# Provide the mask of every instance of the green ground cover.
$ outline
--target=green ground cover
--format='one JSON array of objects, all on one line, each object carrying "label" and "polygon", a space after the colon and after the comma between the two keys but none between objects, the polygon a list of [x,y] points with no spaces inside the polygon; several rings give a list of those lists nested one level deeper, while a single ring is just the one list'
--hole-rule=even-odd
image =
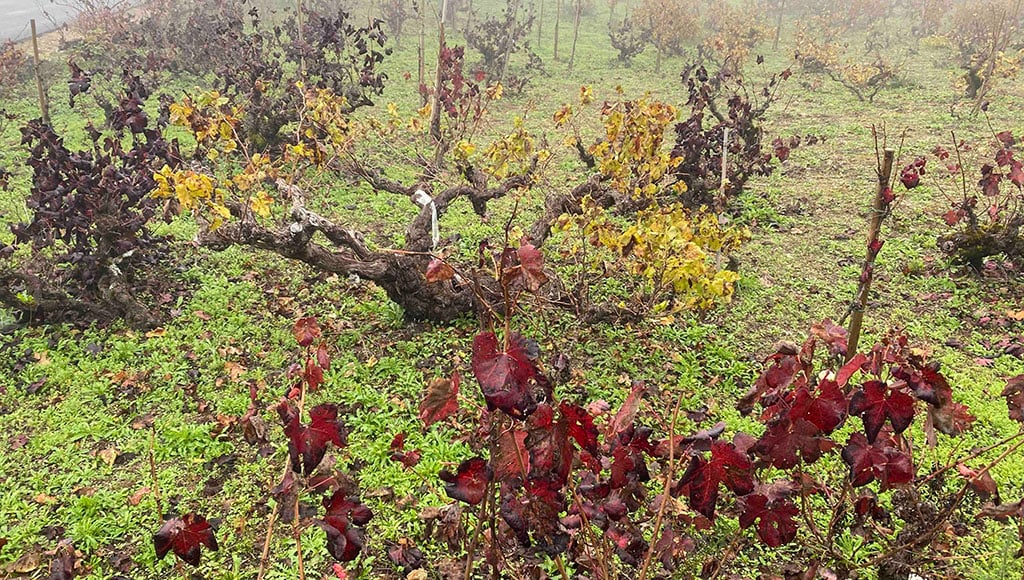
[{"label": "green ground cover", "polygon": [[[334,358],[324,384],[306,403],[339,402],[350,433],[348,447],[331,453],[355,475],[375,516],[368,527],[369,554],[350,573],[368,578],[398,576],[384,549],[405,537],[417,538],[430,563],[451,558],[441,542],[422,542],[422,509],[448,503],[435,476],[470,455],[468,442],[455,424],[423,429],[416,413],[426,381],[458,370],[469,378],[470,343],[479,326],[471,318],[449,326],[410,321],[371,283],[319,274],[302,265],[236,248],[217,253],[188,246],[195,226],[183,218],[161,228],[177,238],[188,292],[175,300],[169,320],[147,333],[123,328],[7,327],[0,344],[0,525],[0,574],[46,578],[47,550],[66,537],[81,551],[89,578],[165,578],[176,574],[172,559],[158,560],[150,536],[158,528],[157,489],[166,510],[200,512],[217,519],[219,551],[205,553],[197,574],[207,578],[254,578],[274,501],[269,495],[288,460],[276,414],[265,411],[271,444],[252,447],[231,420],[245,413],[253,384],[266,404],[278,400],[290,384],[285,371],[301,355],[289,330],[299,316],[317,316]],[[564,353],[574,372],[559,394],[621,403],[634,379],[659,387],[651,409],[664,414],[681,392],[684,409],[706,408],[731,431],[757,429],[733,408],[779,340],[801,341],[814,321],[842,316],[857,286],[875,172],[871,125],[885,125],[891,136],[907,129],[903,150],[912,157],[949,141],[949,133],[984,142],[989,129],[977,118],[953,115],[949,47],[923,42],[907,63],[900,86],[882,91],[872,103],[861,103],[839,86],[794,68],[782,102],[770,115],[769,134],[826,135],[824,143],[798,149],[771,177],[753,179],[740,199],[737,220],[750,227],[754,237],[738,253],[740,279],[733,303],[710,312],[634,323],[586,324],[562,312],[528,307],[518,322],[524,335],[538,338],[543,354]],[[948,201],[928,183],[909,192],[882,231],[885,239],[869,304],[864,343],[869,344],[892,327],[905,328],[915,344],[941,362],[959,400],[979,418],[974,429],[959,440],[944,440],[924,463],[1000,439],[1016,431],[999,393],[1008,377],[1024,373],[1024,360],[1005,351],[1006,340],[1024,341],[1024,294],[1019,273],[978,276],[952,263],[935,247]],[[497,134],[516,113],[551,142],[556,158],[540,192],[577,183],[584,167],[560,143],[551,115],[586,84],[596,97],[583,121],[595,130],[602,101],[615,99],[618,86],[628,98],[649,94],[677,105],[686,99],[677,75],[684,59],[670,57],[657,75],[650,49],[624,68],[606,39],[607,6],[600,2],[582,21],[574,71],[566,71],[570,24],[562,19],[561,62],[552,59],[550,31],[534,46],[548,71],[533,78],[523,95],[496,103],[485,130]],[[337,179],[324,206],[341,207],[380,247],[393,244],[416,207]],[[956,547],[954,566],[967,578],[1017,578],[1022,572],[1013,528],[991,527],[976,541]],[[17,122],[0,124],[0,165],[12,170],[11,189],[0,193],[0,213],[6,223],[22,220],[31,171],[23,165]],[[380,105],[394,101],[404,112],[417,109],[415,38],[410,32],[386,63],[389,81]],[[462,206],[448,218],[464,256],[473,256],[480,239],[500,236],[512,204],[497,202],[486,223]],[[1019,79],[1001,83],[990,97],[992,126],[1019,131],[1024,85]],[[267,578],[296,578],[295,544],[286,525],[278,524]],[[1023,492],[1024,454],[1010,457],[992,471],[1004,500],[1017,501]],[[318,578],[331,571],[321,529],[309,525],[302,534],[307,575]],[[424,457],[414,473],[389,460],[389,442],[400,431]],[[72,141],[85,123],[59,96],[53,97],[53,124]],[[27,90],[0,103],[23,120],[34,114],[33,97]],[[738,560],[750,576],[785,558],[785,551]],[[789,50],[763,47],[768,72],[790,66]],[[202,83],[174,79],[158,90],[171,92]],[[723,549],[719,540],[696,547],[704,555]],[[851,536],[846,540],[853,559],[864,557]],[[525,215],[541,206],[539,194],[527,200]],[[556,271],[565,266],[551,250],[547,262]]]}]

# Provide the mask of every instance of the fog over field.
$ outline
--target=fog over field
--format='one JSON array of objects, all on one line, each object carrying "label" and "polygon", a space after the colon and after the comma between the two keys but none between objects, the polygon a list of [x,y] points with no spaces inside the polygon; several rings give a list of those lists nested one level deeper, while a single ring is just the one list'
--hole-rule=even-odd
[{"label": "fog over field", "polygon": [[0,41],[5,39],[20,40],[27,38],[31,35],[30,21],[35,18],[37,26],[37,32],[41,33],[52,30],[57,26],[64,24],[75,12],[71,6],[51,3],[38,0],[0,0]]},{"label": "fog over field", "polygon": [[[1024,579],[1024,0],[0,0],[0,579],[47,580],[985,580]],[[28,33],[33,18],[41,34],[37,56]]]}]

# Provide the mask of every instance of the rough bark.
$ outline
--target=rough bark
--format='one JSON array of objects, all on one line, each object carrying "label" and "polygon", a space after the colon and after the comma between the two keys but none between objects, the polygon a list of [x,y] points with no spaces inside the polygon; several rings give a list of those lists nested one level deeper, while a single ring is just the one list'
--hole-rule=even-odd
[{"label": "rough bark", "polygon": [[[256,223],[242,206],[230,207],[235,219],[214,230],[202,223],[197,241],[202,245],[219,251],[233,245],[249,246],[273,252],[283,257],[303,262],[318,270],[346,276],[351,275],[373,282],[384,290],[390,299],[403,308],[408,318],[447,322],[473,312],[479,306],[469,280],[455,280],[427,283],[424,273],[432,257],[432,211],[429,204],[423,206],[407,228],[405,245],[402,249],[377,251],[371,250],[355,230],[334,222],[306,209],[305,194],[299,187],[279,182],[278,187],[291,201],[290,220],[272,228]],[[529,186],[529,176],[514,176],[491,188],[482,187],[485,177],[475,171],[466,176],[469,184],[450,187],[432,197],[439,222],[453,202],[462,197],[467,198],[478,214],[484,215],[488,201],[502,197],[514,189]],[[378,171],[360,166],[349,170],[379,191],[411,196],[420,188],[429,195],[429,189],[424,183],[408,186],[386,178]]]},{"label": "rough bark", "polygon": [[150,328],[157,324],[159,317],[138,300],[127,283],[119,277],[111,275],[101,281],[99,295],[93,299],[77,298],[39,276],[23,271],[0,271],[0,303],[14,312],[21,323],[38,324],[72,323],[77,324],[97,322],[103,325],[122,318],[130,327],[139,329]]}]

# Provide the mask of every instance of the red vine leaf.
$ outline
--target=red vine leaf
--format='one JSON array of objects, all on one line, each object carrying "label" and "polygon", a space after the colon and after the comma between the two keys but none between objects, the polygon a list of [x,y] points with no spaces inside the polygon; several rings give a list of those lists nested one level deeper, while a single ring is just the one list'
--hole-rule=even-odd
[{"label": "red vine leaf", "polygon": [[739,518],[740,526],[745,529],[757,523],[757,533],[760,539],[769,547],[774,548],[791,542],[796,536],[797,528],[795,518],[800,512],[793,502],[782,494],[760,491],[743,497],[741,501],[743,508]]},{"label": "red vine leaf", "polygon": [[434,379],[428,384],[426,393],[419,406],[419,417],[426,427],[436,422],[443,420],[457,412],[459,407],[458,400],[458,395],[460,383],[460,376],[459,372],[454,372],[450,378],[440,378]]},{"label": "red vine leaf", "polygon": [[405,450],[405,433],[400,431],[393,439],[390,446],[391,450],[390,459],[403,464],[407,468],[411,468],[418,464],[422,457],[422,453],[419,449],[408,451]]},{"label": "red vine leaf", "polygon": [[801,419],[806,420],[814,425],[824,433],[829,434],[842,424],[846,416],[848,404],[845,396],[836,382],[826,379],[819,383],[816,396],[812,395],[807,388],[802,387],[794,391],[792,405],[789,412],[789,417],[794,421]]},{"label": "red vine leaf", "polygon": [[315,317],[303,317],[296,321],[293,327],[293,335],[300,346],[307,347],[311,345],[315,340],[321,336],[321,331]]},{"label": "red vine leaf", "polygon": [[351,561],[355,559],[365,544],[364,533],[358,526],[365,526],[373,516],[372,511],[366,506],[360,503],[358,498],[351,497],[343,490],[338,490],[329,498],[325,498],[324,503],[326,510],[325,517],[317,522],[327,535],[327,548],[330,554],[336,559],[343,562]]},{"label": "red vine leaf", "polygon": [[862,353],[858,353],[840,369],[836,375],[835,382],[839,387],[845,387],[851,377],[868,362],[867,356]]},{"label": "red vine leaf", "polygon": [[766,431],[751,449],[753,453],[780,469],[789,469],[795,466],[800,458],[809,464],[817,461],[826,452],[834,448],[836,444],[830,439],[823,436],[819,427],[802,418],[794,421],[785,418],[772,422]]},{"label": "red vine leaf", "polygon": [[585,449],[593,454],[597,453],[597,445],[598,431],[594,425],[593,418],[586,410],[577,405],[561,402],[559,406],[562,414],[568,421],[568,430],[569,436],[576,440],[581,449]]},{"label": "red vine leaf", "polygon": [[986,500],[995,495],[997,503],[999,498],[998,489],[998,485],[988,470],[980,474],[976,471],[959,462],[956,467],[960,475],[967,479],[969,487],[983,500]]},{"label": "red vine leaf", "polygon": [[323,459],[328,443],[332,442],[338,447],[342,447],[346,444],[338,414],[337,404],[320,404],[309,411],[311,421],[308,426],[301,425],[297,409],[288,401],[284,401],[276,407],[284,427],[285,433],[289,440],[289,454],[293,471],[302,473],[307,476],[313,472]]},{"label": "red vine leaf", "polygon": [[305,366],[304,377],[310,391],[314,391],[322,385],[324,380],[324,370],[318,363],[316,358],[309,358]]},{"label": "red vine leaf", "polygon": [[164,558],[170,550],[183,561],[193,566],[198,566],[200,562],[202,544],[215,552],[218,548],[213,528],[202,516],[189,512],[180,517],[167,520],[153,538],[156,554],[159,559]]},{"label": "red vine leaf", "polygon": [[608,424],[605,429],[605,434],[606,438],[610,438],[624,431],[633,425],[634,420],[639,408],[642,397],[646,387],[642,381],[638,381],[633,383],[631,390],[613,419]]},{"label": "red vine leaf", "polygon": [[543,270],[544,266],[544,260],[542,252],[530,243],[522,243],[517,251],[522,280],[529,291],[535,292],[549,280]]},{"label": "red vine leaf", "polygon": [[914,414],[914,399],[903,391],[895,389],[890,389],[886,383],[876,380],[872,380],[864,383],[861,389],[854,393],[850,400],[849,411],[851,415],[860,416],[864,423],[865,431],[868,442],[874,442],[887,418],[891,423],[895,434],[901,433],[911,424]]},{"label": "red vine leaf", "polygon": [[842,459],[850,466],[852,485],[857,488],[876,480],[880,482],[883,491],[896,485],[908,483],[913,479],[914,469],[909,456],[895,447],[895,443],[890,435],[885,434],[878,438],[874,443],[870,443],[863,433],[857,432],[852,434],[847,445],[842,452]]},{"label": "red vine leaf", "polygon": [[820,323],[812,325],[811,329],[812,335],[827,344],[831,353],[835,355],[845,354],[848,347],[848,331],[843,327],[826,318]]},{"label": "red vine leaf", "polygon": [[700,455],[693,456],[687,469],[676,487],[680,491],[685,490],[692,508],[713,521],[719,490],[719,485],[723,485],[737,495],[745,495],[752,492],[754,488],[752,476],[753,467],[746,455],[740,453],[733,444],[715,440],[711,448],[711,457],[709,461]]},{"label": "red vine leaf", "polygon": [[527,431],[512,428],[501,433],[497,440],[496,456],[492,458],[494,477],[499,480],[518,477],[525,479],[530,472],[530,455],[526,445]]},{"label": "red vine leaf", "polygon": [[445,261],[437,258],[433,258],[428,265],[425,274],[426,282],[433,283],[452,279],[455,275],[455,270]]},{"label": "red vine leaf", "polygon": [[331,359],[326,342],[321,342],[316,353],[316,360],[318,365],[325,371],[329,370]]},{"label": "red vine leaf", "polygon": [[475,337],[473,343],[472,369],[481,386],[489,410],[498,409],[515,418],[522,418],[531,414],[537,408],[537,401],[534,395],[534,387],[539,387],[546,398],[550,393],[550,385],[537,368],[529,354],[528,345],[520,335],[511,335],[507,350],[499,350],[498,340],[495,334],[490,332],[482,332]]},{"label": "red vine leaf", "polygon": [[1009,379],[1001,394],[1006,400],[1009,413],[1009,418],[1015,421],[1024,422],[1024,373]]},{"label": "red vine leaf", "polygon": [[446,470],[440,472],[439,476],[441,480],[446,482],[445,489],[446,494],[453,499],[473,505],[479,504],[484,498],[487,485],[492,478],[492,471],[486,460],[479,458],[472,458],[464,461],[460,464],[455,475]]}]

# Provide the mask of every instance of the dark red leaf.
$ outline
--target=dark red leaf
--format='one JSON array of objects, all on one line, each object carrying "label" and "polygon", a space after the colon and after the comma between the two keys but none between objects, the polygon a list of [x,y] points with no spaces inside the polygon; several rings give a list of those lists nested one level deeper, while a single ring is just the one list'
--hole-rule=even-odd
[{"label": "dark red leaf", "polygon": [[1018,187],[1024,187],[1024,167],[1020,161],[1015,160],[1010,164],[1010,169],[1007,175],[1008,179]]},{"label": "dark red leaf", "polygon": [[[54,551],[53,558],[50,564],[47,580],[72,580],[75,576],[77,560],[75,547],[70,539],[63,539],[58,544]],[[0,543],[0,548],[2,548],[2,543]]]},{"label": "dark red leaf", "polygon": [[1013,421],[1024,422],[1024,373],[1009,379],[1001,394],[1006,400],[1009,412],[1009,416]]},{"label": "dark red leaf", "polygon": [[1016,502],[997,505],[990,503],[985,505],[976,517],[979,519],[984,518],[991,518],[1000,521],[1005,521],[1011,517],[1015,518],[1024,516],[1024,500]]},{"label": "dark red leaf", "polygon": [[425,427],[442,420],[457,412],[459,407],[458,396],[461,375],[455,371],[449,379],[443,378],[434,379],[428,384],[426,393],[419,406],[419,417],[423,422]]},{"label": "dark red leaf", "polygon": [[676,486],[677,490],[686,489],[690,506],[699,513],[713,520],[719,491],[719,485],[723,485],[737,495],[745,495],[752,492],[754,488],[752,476],[753,467],[747,456],[738,452],[733,444],[717,441],[712,444],[710,461],[699,455],[693,456],[686,471]]},{"label": "dark red leaf", "polygon": [[276,407],[284,427],[285,433],[289,440],[289,453],[293,470],[308,476],[312,473],[323,459],[326,452],[327,444],[333,442],[338,448],[346,445],[341,423],[338,419],[338,407],[333,404],[321,404],[308,411],[312,422],[307,426],[301,425],[297,411],[289,401],[284,401]]},{"label": "dark red leaf", "polygon": [[201,516],[191,512],[185,514],[180,518],[174,518],[167,520],[153,538],[156,554],[159,559],[164,558],[170,550],[183,561],[193,566],[198,566],[200,562],[202,544],[215,552],[218,548],[213,527]]},{"label": "dark red leaf", "polygon": [[842,424],[847,414],[847,401],[845,396],[837,383],[827,379],[823,379],[818,386],[816,395],[812,395],[807,388],[802,387],[794,391],[789,416],[791,420],[805,419],[814,425],[825,434],[829,434]]},{"label": "dark red leaf", "polygon": [[646,388],[645,384],[641,380],[633,383],[631,390],[613,419],[608,424],[605,428],[605,434],[606,438],[611,438],[622,432],[632,426],[636,415],[644,392]]},{"label": "dark red leaf", "polygon": [[610,538],[615,549],[616,555],[626,563],[632,566],[638,566],[648,550],[648,545],[638,531],[617,526],[613,526],[607,530],[606,535]]},{"label": "dark red leaf", "polygon": [[280,482],[276,486],[271,489],[270,493],[277,503],[281,514],[285,517],[287,523],[293,515],[294,504],[297,499],[298,488],[296,479],[293,471],[288,470]]},{"label": "dark red leaf", "polygon": [[391,451],[403,451],[404,449],[405,438],[406,436],[405,432],[400,432],[394,436],[390,445]]},{"label": "dark red leaf", "polygon": [[455,275],[455,270],[443,260],[435,258],[430,261],[427,267],[425,274],[426,282],[433,283],[452,279]]},{"label": "dark red leaf", "polygon": [[696,550],[696,543],[692,537],[680,535],[671,527],[667,526],[663,530],[654,547],[654,552],[657,556],[667,571],[675,571],[678,562],[687,554]]},{"label": "dark red leaf", "polygon": [[594,425],[593,418],[586,410],[577,405],[561,402],[559,408],[562,414],[568,422],[568,434],[574,439],[581,448],[593,453],[597,453],[597,445],[598,431]]},{"label": "dark red leaf", "polygon": [[780,469],[789,469],[795,466],[800,458],[809,464],[817,461],[826,452],[835,447],[834,441],[823,436],[819,427],[804,419],[791,420],[784,418],[773,422],[752,448],[751,452]]},{"label": "dark red leaf", "polygon": [[402,538],[393,546],[388,549],[388,556],[391,561],[405,572],[411,572],[422,567],[424,563],[424,555],[420,549],[408,538]]},{"label": "dark red leaf", "polygon": [[321,342],[317,350],[316,357],[317,364],[325,371],[329,370],[331,358],[327,346],[326,342]]},{"label": "dark red leaf", "polygon": [[961,476],[968,480],[969,486],[982,500],[986,500],[993,496],[998,497],[998,485],[988,470],[980,474],[976,471],[963,464],[957,463],[957,469]]},{"label": "dark red leaf", "polygon": [[739,520],[741,527],[745,529],[757,522],[757,534],[767,547],[774,548],[789,543],[796,537],[797,527],[794,517],[798,515],[799,511],[790,499],[782,497],[770,499],[761,493],[754,493],[743,497],[741,501],[743,508]]},{"label": "dark red leaf", "polygon": [[526,288],[531,292],[535,292],[549,280],[543,270],[544,266],[544,261],[542,252],[530,243],[522,243],[517,251],[521,275],[523,281]]},{"label": "dark red leaf", "polygon": [[866,436],[869,442],[874,442],[886,419],[889,419],[896,434],[902,433],[911,423],[914,415],[914,399],[903,391],[889,388],[884,382],[873,380],[864,383],[861,389],[854,393],[850,400],[849,413],[854,416],[860,416],[864,423]]},{"label": "dark red leaf", "polygon": [[924,173],[924,158],[919,157],[913,162],[902,168],[900,180],[907,189],[911,189],[915,187],[919,184],[921,174]]},{"label": "dark red leaf", "polygon": [[304,378],[310,391],[314,391],[320,387],[324,380],[324,369],[320,366],[315,358],[308,358],[304,373]]},{"label": "dark red leaf", "polygon": [[488,409],[498,409],[515,418],[522,418],[532,413],[538,404],[533,390],[537,388],[546,399],[550,396],[550,385],[547,380],[539,371],[528,353],[528,343],[519,335],[511,336],[506,350],[499,350],[498,340],[494,333],[482,332],[474,338],[473,346],[472,369],[481,386]]},{"label": "dark red leaf", "polygon": [[527,431],[513,428],[503,432],[498,436],[496,454],[491,461],[494,477],[499,480],[518,477],[524,479],[530,474],[530,455],[526,445]]},{"label": "dark red leaf", "polygon": [[[541,403],[527,422],[529,433],[529,448],[531,477],[553,475],[559,482],[566,483],[573,461],[576,456],[569,435],[569,423],[565,416],[561,415],[554,421],[554,411],[548,403]],[[585,460],[586,450],[581,455],[581,460]]]},{"label": "dark red leaf", "polygon": [[829,319],[825,319],[820,323],[814,324],[811,328],[812,335],[826,343],[829,347],[830,352],[834,355],[838,355],[845,354],[847,350],[848,332],[844,327],[835,324]]},{"label": "dark red leaf", "polygon": [[390,446],[391,450],[390,459],[397,462],[402,463],[405,467],[410,468],[418,464],[422,457],[422,453],[419,449],[408,451],[405,450],[405,433],[401,432],[394,437]]},{"label": "dark red leaf", "polygon": [[446,482],[445,489],[446,494],[453,499],[465,502],[471,505],[477,505],[483,500],[488,482],[492,479],[492,472],[486,460],[479,458],[472,458],[464,461],[459,465],[457,472],[453,474],[446,470],[440,472],[439,477]]},{"label": "dark red leaf", "polygon": [[758,378],[756,382],[737,404],[737,408],[745,415],[750,413],[757,402],[763,398],[771,401],[777,399],[780,393],[791,385],[802,368],[801,362],[796,355],[795,345],[793,345],[793,352],[788,352],[789,348],[780,351],[768,358],[771,364]]},{"label": "dark red leaf", "polygon": [[327,550],[336,559],[343,562],[352,561],[358,556],[365,543],[364,533],[360,526],[365,526],[373,516],[372,511],[355,497],[350,497],[345,490],[338,489],[330,498],[325,498],[324,503],[326,510],[325,518],[316,522],[327,534]]},{"label": "dark red leaf", "polygon": [[880,482],[883,491],[897,485],[910,482],[914,475],[914,469],[909,456],[897,448],[891,436],[885,433],[873,443],[869,443],[867,438],[863,433],[857,432],[852,434],[847,445],[843,450],[842,457],[850,468],[852,485],[856,487],[862,486],[876,480]]},{"label": "dark red leaf", "polygon": [[564,552],[568,545],[568,535],[559,527],[560,515],[566,509],[565,500],[561,491],[562,483],[552,478],[542,477],[527,480],[521,484],[516,480],[509,480],[502,484],[501,495],[500,516],[516,535],[520,543],[526,546],[531,545],[531,538],[541,548],[552,553]]},{"label": "dark red leaf", "polygon": [[303,317],[296,321],[292,331],[293,335],[301,347],[308,347],[317,339],[321,336],[321,331],[315,317]]}]

